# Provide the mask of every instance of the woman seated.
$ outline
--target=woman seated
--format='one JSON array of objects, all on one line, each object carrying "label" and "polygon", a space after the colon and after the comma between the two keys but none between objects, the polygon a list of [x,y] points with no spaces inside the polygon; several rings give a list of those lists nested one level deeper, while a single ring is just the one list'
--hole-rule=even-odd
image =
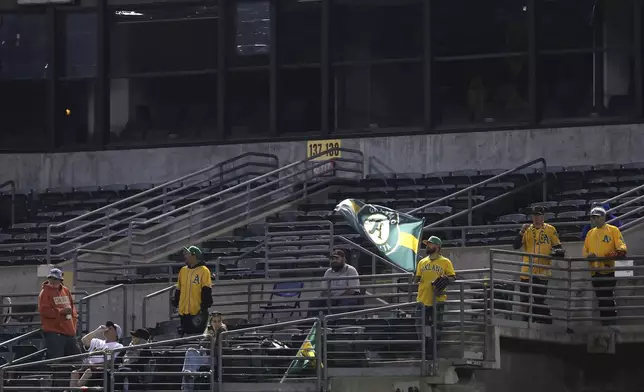
[{"label": "woman seated", "polygon": [[[201,367],[210,367],[210,359],[209,350],[211,346],[211,339],[215,339],[215,348],[218,348],[220,343],[219,336],[222,332],[227,331],[227,327],[223,322],[222,312],[213,311],[210,315],[206,329],[203,334],[204,339],[201,341],[198,349],[191,348],[186,352],[182,371],[186,373],[194,373],[199,371]],[[187,392],[192,392],[194,389],[194,376],[186,375],[182,381],[182,391]]]}]

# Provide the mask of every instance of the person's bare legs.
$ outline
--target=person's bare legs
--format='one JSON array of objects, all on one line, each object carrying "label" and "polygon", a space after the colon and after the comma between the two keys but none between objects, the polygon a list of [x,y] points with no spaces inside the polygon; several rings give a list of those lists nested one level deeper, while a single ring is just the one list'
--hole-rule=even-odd
[{"label": "person's bare legs", "polygon": [[84,387],[92,376],[92,369],[90,368],[88,368],[81,377],[79,381],[78,382],[78,387]]},{"label": "person's bare legs", "polygon": [[80,377],[80,370],[73,370],[71,374],[70,381],[70,388],[78,388],[78,381]]}]

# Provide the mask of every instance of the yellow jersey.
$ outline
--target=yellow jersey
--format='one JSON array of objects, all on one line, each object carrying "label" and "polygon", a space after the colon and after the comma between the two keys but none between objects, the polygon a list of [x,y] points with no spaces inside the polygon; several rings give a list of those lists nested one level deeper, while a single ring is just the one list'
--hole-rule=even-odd
[{"label": "yellow jersey", "polygon": [[[550,224],[544,223],[541,228],[536,228],[532,223],[523,235],[522,243],[524,252],[543,255],[550,255],[553,247],[561,245],[561,243],[556,228]],[[534,257],[532,261],[533,265],[531,274],[549,277],[552,273],[550,268],[539,267],[539,265],[550,266],[552,260],[548,258],[538,258]],[[528,273],[529,269],[530,257],[524,255],[523,262],[528,265],[522,266],[521,272]],[[529,276],[521,276],[522,279],[529,279]]]},{"label": "yellow jersey", "polygon": [[[627,251],[627,247],[624,241],[621,231],[615,226],[606,223],[602,228],[592,228],[588,233],[584,241],[583,256],[586,257],[590,254],[594,254],[598,257],[605,257],[616,251]],[[589,268],[603,268],[604,270],[600,271],[591,271],[591,275],[595,276],[598,272],[601,274],[606,274],[614,272],[615,263],[614,260],[607,260],[605,261],[589,261]]]},{"label": "yellow jersey", "polygon": [[[417,302],[422,302],[425,306],[433,306],[434,290],[432,284],[438,277],[443,276],[451,277],[455,275],[455,271],[451,261],[447,258],[441,255],[440,254],[437,258],[433,259],[426,257],[419,261],[416,271],[416,276],[420,278],[420,282],[418,286]],[[444,293],[436,298],[436,302],[444,302],[447,297]]]},{"label": "yellow jersey", "polygon": [[202,292],[202,288],[207,287],[211,288],[212,284],[211,271],[204,265],[198,265],[193,268],[186,266],[182,267],[179,273],[176,287],[180,292],[178,311],[179,315],[196,315],[201,311]]}]

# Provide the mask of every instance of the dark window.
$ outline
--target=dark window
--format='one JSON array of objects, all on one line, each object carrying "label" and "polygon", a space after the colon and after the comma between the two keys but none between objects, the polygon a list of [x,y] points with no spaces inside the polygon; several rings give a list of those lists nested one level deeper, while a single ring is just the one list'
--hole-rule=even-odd
[{"label": "dark window", "polygon": [[320,129],[321,119],[320,113],[321,107],[321,102],[320,98],[321,90],[320,68],[305,68],[303,69],[285,69],[280,73],[281,89],[280,113],[279,117],[280,121],[279,132],[296,135]]},{"label": "dark window", "polygon": [[111,8],[111,66],[110,75],[121,76],[159,72],[193,71],[212,70],[217,69],[217,26],[218,14],[217,7],[213,5],[159,5],[154,8],[144,7],[133,7]]},{"label": "dark window", "polygon": [[191,140],[214,139],[217,122],[217,81],[216,74],[203,75],[130,78],[117,78],[111,80],[110,91],[110,120],[111,142],[121,144],[167,142],[174,140],[186,139]]},{"label": "dark window", "polygon": [[539,0],[539,76],[542,81],[539,85],[540,108],[545,119],[580,118],[607,116],[631,116],[634,108],[635,86],[635,64],[633,54],[633,20],[634,2],[629,0],[619,1],[578,0],[559,1],[555,2]]},{"label": "dark window", "polygon": [[57,145],[67,146],[82,145],[87,144],[90,137],[94,132],[95,89],[93,80],[69,80],[60,82],[57,89],[56,110],[57,132],[59,135]]},{"label": "dark window", "polygon": [[284,0],[279,2],[279,6],[277,22],[277,31],[278,53],[281,64],[302,64],[319,63],[321,50],[321,2],[317,1],[302,2],[294,0]]},{"label": "dark window", "polygon": [[438,125],[461,127],[471,125],[479,126],[484,125],[489,126],[500,123],[515,123],[527,120],[528,110],[527,58],[522,56],[515,57],[454,61],[441,61],[435,63],[434,90],[434,122]]},{"label": "dark window", "polygon": [[0,14],[0,79],[44,79],[47,75],[49,66],[48,62],[50,42],[49,26],[46,14]]},{"label": "dark window", "polygon": [[358,129],[420,126],[423,121],[422,107],[423,103],[422,77],[422,67],[420,63],[413,64],[381,64],[370,66],[334,66],[334,77],[333,82],[335,97],[333,109],[335,114],[335,128],[342,130],[349,130]]},{"label": "dark window", "polygon": [[235,71],[233,72],[228,72],[227,84],[227,103],[226,112],[228,119],[229,137],[233,139],[241,139],[249,137],[266,135],[268,129],[269,107],[269,76],[267,71]]},{"label": "dark window", "polygon": [[332,2],[331,23],[331,52],[333,61],[365,61],[376,59],[420,58],[422,51],[422,7],[419,1],[409,0],[362,1],[354,0],[336,0]]},{"label": "dark window", "polygon": [[48,89],[46,79],[49,75],[49,57],[50,43],[49,24],[45,14],[0,14],[0,143],[4,146],[26,146],[34,148],[50,145],[47,137],[48,101]]},{"label": "dark window", "polygon": [[527,31],[527,1],[507,0],[483,1],[475,0],[436,0],[431,2],[432,6],[432,15],[433,51],[436,56],[449,56],[522,52],[527,51],[528,36]]},{"label": "dark window", "polygon": [[62,14],[63,21],[62,26],[64,27],[62,34],[63,38],[59,41],[63,48],[63,63],[59,74],[64,77],[78,78],[81,77],[94,77],[96,73],[96,66],[97,24],[96,13],[72,13],[70,14]]}]

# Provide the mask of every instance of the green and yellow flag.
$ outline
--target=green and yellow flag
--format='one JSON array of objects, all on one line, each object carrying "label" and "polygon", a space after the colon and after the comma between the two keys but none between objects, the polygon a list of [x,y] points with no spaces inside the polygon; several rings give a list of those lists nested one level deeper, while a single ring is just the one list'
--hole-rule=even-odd
[{"label": "green and yellow flag", "polygon": [[292,371],[300,371],[307,368],[316,368],[316,339],[318,320],[313,325],[309,333],[295,356],[298,357],[292,361],[280,382],[283,383]]},{"label": "green and yellow flag", "polygon": [[350,225],[359,233],[369,240],[376,246],[386,259],[408,271],[413,272],[416,266],[418,248],[424,224],[424,220],[383,206],[366,204],[361,201],[352,199],[346,199],[338,204],[335,210],[342,214]]}]

